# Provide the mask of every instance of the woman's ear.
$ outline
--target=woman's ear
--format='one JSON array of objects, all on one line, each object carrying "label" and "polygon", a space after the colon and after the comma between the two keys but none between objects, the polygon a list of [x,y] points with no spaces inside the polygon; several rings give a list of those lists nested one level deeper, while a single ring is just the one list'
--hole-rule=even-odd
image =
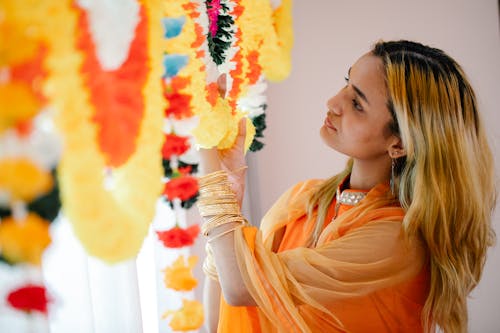
[{"label": "woman's ear", "polygon": [[393,159],[398,158],[405,156],[406,156],[406,151],[403,146],[400,138],[396,136],[394,136],[392,141],[389,147],[388,152],[389,156]]}]

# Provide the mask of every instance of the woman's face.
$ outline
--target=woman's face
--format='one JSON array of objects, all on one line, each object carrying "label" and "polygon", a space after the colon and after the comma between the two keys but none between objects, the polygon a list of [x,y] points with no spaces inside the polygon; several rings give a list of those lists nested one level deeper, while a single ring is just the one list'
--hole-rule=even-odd
[{"label": "woman's face", "polygon": [[337,151],[355,159],[364,160],[376,159],[389,156],[388,151],[390,146],[394,141],[394,137],[390,132],[388,125],[392,119],[387,105],[388,94],[384,78],[383,65],[381,59],[368,53],[363,56],[350,68],[345,87],[334,96],[328,100],[327,105],[328,109],[327,116],[320,131],[320,135],[326,144]]}]

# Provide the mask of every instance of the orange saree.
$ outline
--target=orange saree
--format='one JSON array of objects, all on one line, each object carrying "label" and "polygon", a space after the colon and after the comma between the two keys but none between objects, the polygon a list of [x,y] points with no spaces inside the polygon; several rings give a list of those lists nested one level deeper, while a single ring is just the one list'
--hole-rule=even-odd
[{"label": "orange saree", "polygon": [[428,292],[429,275],[425,251],[418,238],[404,238],[402,231],[403,210],[387,198],[388,186],[384,184],[375,186],[356,207],[340,205],[335,213],[335,199],[330,208],[317,245],[313,248],[303,247],[313,228],[313,223],[308,223],[305,211],[307,199],[319,181],[308,181],[297,185],[285,193],[264,217],[260,229],[249,227],[235,231],[235,249],[240,270],[247,289],[259,306],[253,307],[231,307],[221,298],[218,332],[422,332],[421,314]]}]

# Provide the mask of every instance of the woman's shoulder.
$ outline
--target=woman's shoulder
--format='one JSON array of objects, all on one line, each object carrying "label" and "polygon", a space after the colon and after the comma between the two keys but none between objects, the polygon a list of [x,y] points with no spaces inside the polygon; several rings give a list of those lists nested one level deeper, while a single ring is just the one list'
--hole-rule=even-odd
[{"label": "woman's shoulder", "polygon": [[265,234],[285,225],[289,222],[298,218],[306,213],[307,202],[310,196],[324,180],[318,179],[310,179],[308,180],[301,181],[292,186],[279,197],[279,198],[267,212],[261,222],[261,229]]},{"label": "woman's shoulder", "polygon": [[290,187],[289,191],[291,191],[291,198],[293,198],[305,193],[311,194],[310,193],[315,191],[325,180],[323,179],[306,179],[308,180],[303,180],[296,183],[291,187]]}]

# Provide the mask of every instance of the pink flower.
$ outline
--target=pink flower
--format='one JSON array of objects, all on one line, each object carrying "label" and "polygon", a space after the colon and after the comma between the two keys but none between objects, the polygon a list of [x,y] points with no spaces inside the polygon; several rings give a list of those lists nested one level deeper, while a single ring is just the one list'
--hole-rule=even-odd
[{"label": "pink flower", "polygon": [[221,8],[220,1],[221,0],[213,0],[208,3],[207,8],[207,13],[209,20],[209,30],[213,38],[216,34],[218,29],[218,16]]}]

